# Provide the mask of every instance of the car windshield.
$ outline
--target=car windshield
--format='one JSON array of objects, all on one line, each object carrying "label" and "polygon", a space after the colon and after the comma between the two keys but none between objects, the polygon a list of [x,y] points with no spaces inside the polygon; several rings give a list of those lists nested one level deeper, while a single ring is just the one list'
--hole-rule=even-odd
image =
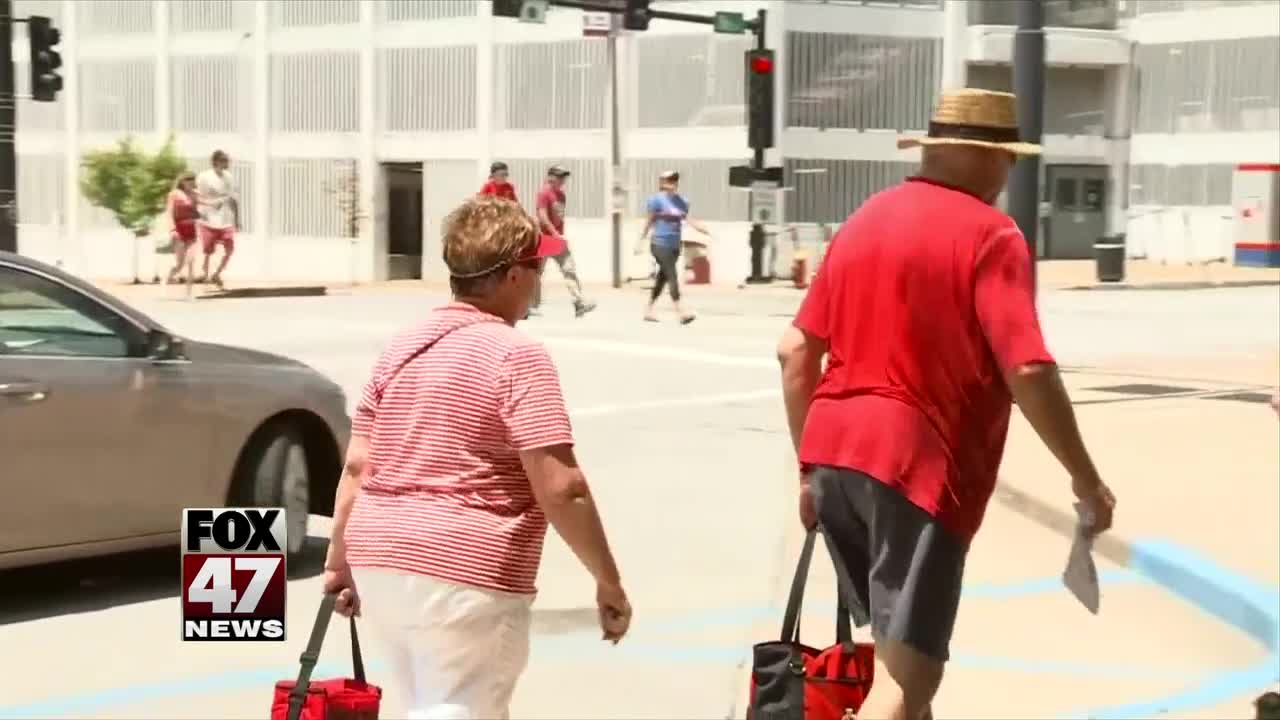
[{"label": "car windshield", "polygon": [[81,313],[60,304],[48,297],[25,289],[0,286],[0,354],[24,354],[117,355],[121,353],[119,336],[108,327]]}]

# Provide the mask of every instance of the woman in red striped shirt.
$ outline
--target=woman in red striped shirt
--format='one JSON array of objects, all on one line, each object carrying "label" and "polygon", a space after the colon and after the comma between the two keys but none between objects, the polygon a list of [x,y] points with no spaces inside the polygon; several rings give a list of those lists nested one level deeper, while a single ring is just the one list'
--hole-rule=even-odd
[{"label": "woman in red striped shirt", "polygon": [[515,202],[483,195],[465,202],[446,219],[443,246],[455,301],[433,311],[425,321],[396,337],[378,360],[356,409],[344,472],[337,491],[332,539],[326,565],[325,590],[339,593],[339,612],[364,616],[385,644],[393,689],[401,690],[409,717],[506,718],[514,685],[528,661],[531,604],[548,521],[595,577],[603,637],[616,643],[628,630],[631,610],[586,480],[574,457],[572,432],[556,369],[545,348],[513,327],[525,313],[545,260],[564,251],[560,239],[543,235]]}]

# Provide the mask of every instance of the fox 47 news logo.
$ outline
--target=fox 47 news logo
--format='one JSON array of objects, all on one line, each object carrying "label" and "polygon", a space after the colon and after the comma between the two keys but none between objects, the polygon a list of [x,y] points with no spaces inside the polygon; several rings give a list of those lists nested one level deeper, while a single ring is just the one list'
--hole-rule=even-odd
[{"label": "fox 47 news logo", "polygon": [[285,512],[283,508],[188,508],[183,511],[181,524],[182,544],[182,637],[184,641],[285,641],[286,551],[288,546]]}]

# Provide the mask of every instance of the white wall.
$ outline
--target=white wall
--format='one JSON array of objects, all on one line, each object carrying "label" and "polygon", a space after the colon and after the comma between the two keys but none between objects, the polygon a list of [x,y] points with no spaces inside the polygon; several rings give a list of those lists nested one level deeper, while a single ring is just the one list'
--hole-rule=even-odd
[{"label": "white wall", "polygon": [[[1232,208],[1226,204],[1205,206],[1137,206],[1129,208],[1128,232],[1128,255],[1177,264],[1233,258]],[[1199,41],[1270,37],[1280,34],[1280,2],[1232,7],[1208,4],[1186,3],[1181,11],[1140,14],[1128,23],[1129,37],[1140,45],[1157,45]],[[1233,165],[1241,163],[1280,163],[1280,127],[1256,132],[1226,132],[1134,133],[1129,144],[1129,160],[1132,165]],[[1276,74],[1276,68],[1257,68],[1258,72]]]}]

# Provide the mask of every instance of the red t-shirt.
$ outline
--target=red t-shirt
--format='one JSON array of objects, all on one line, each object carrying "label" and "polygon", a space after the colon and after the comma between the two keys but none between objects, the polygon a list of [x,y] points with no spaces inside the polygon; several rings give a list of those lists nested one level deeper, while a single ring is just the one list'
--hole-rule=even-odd
[{"label": "red t-shirt", "polygon": [[847,220],[835,237],[794,322],[803,331],[828,341],[828,362],[810,405],[799,455],[802,464],[822,464],[859,470],[898,490],[967,543],[977,531],[994,488],[1008,429],[1012,399],[1002,372],[1025,364],[1054,362],[1044,343],[1035,308],[1031,259],[1023,236],[1010,217],[972,195],[928,181],[914,178],[872,197]]},{"label": "red t-shirt", "polygon": [[[368,437],[371,471],[356,499],[346,528],[347,560],[352,567],[381,567],[423,574],[446,581],[519,594],[533,594],[548,522],[536,500],[520,459],[520,451],[574,442],[556,366],[543,346],[497,318],[458,302],[436,309],[425,322],[397,336],[380,357],[361,396],[352,421],[352,434]],[[428,350],[414,358],[416,351],[434,341]]]},{"label": "red t-shirt", "polygon": [[566,196],[562,189],[555,188],[548,184],[544,184],[537,195],[536,204],[537,209],[547,211],[556,232],[562,234],[564,230],[564,217]]},{"label": "red t-shirt", "polygon": [[490,195],[516,202],[518,201],[513,184],[506,182],[500,182],[490,179],[482,186],[479,195]]}]

